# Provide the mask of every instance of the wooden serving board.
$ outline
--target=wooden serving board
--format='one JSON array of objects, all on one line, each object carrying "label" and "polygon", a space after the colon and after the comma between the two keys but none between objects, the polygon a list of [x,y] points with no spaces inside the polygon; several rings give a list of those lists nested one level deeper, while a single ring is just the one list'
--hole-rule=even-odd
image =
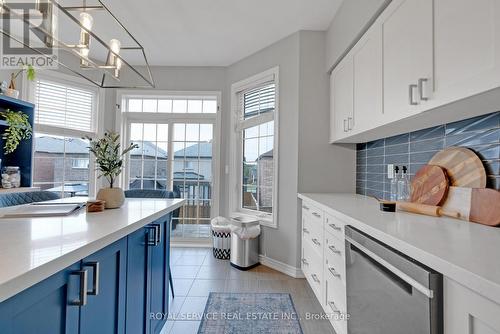
[{"label": "wooden serving board", "polygon": [[472,150],[462,147],[451,147],[437,153],[429,162],[430,165],[436,165],[444,168],[447,172],[451,186],[474,188],[485,188],[487,179],[485,169],[481,160]]},{"label": "wooden serving board", "polygon": [[436,206],[441,204],[446,198],[449,186],[449,180],[446,171],[441,167],[433,165],[426,165],[417,171],[417,172],[412,182],[411,202]]}]

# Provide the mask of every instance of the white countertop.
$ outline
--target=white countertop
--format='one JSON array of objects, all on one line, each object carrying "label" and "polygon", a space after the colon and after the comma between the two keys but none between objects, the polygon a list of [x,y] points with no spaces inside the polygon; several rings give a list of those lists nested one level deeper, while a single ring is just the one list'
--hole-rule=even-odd
[{"label": "white countertop", "polygon": [[[185,200],[181,199],[135,199],[131,198],[126,200],[124,205],[119,209],[106,210],[98,213],[86,213],[85,208],[74,214],[63,217],[0,219],[0,302],[22,291],[104,247],[122,238],[183,205]],[[0,216],[11,210],[13,207],[0,209]]]},{"label": "white countertop", "polygon": [[500,229],[448,218],[438,218],[402,212],[390,213],[380,211],[378,201],[370,197],[352,194],[327,194],[305,193],[299,194],[299,198],[316,202],[319,209],[336,212],[336,216],[352,226],[411,257],[476,292],[500,304]]}]

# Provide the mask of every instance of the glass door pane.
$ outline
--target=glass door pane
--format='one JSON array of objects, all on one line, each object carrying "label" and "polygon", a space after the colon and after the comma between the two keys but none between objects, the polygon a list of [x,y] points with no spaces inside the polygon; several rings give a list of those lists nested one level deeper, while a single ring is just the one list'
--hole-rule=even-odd
[{"label": "glass door pane", "polygon": [[206,238],[210,237],[210,224],[212,201],[212,190],[213,184],[212,161],[213,157],[212,152],[213,128],[213,124],[191,123],[175,123],[173,126],[173,171],[172,175],[173,185],[173,189],[179,191],[181,197],[186,199],[187,203],[180,209],[178,216],[174,215],[172,225],[172,236],[175,238]]},{"label": "glass door pane", "polygon": [[130,152],[129,169],[129,189],[167,189],[168,163],[168,124],[140,123],[130,123],[130,142],[138,145],[138,147]]}]

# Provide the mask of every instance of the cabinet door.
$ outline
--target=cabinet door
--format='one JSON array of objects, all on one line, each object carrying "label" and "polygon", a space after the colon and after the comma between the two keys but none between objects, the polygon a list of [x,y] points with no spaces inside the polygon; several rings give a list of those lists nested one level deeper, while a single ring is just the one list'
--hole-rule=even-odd
[{"label": "cabinet door", "polygon": [[444,283],[444,330],[445,334],[500,334],[500,305],[493,302],[484,297],[480,296],[472,291],[449,279],[445,278]]},{"label": "cabinet door", "polygon": [[382,100],[383,91],[382,87],[383,83],[382,72],[382,31],[380,25],[374,25],[360,40],[352,50],[354,75],[354,115],[351,126],[354,133],[365,131],[375,127],[382,122],[383,105]]},{"label": "cabinet door", "polygon": [[332,141],[347,137],[350,129],[353,123],[353,91],[354,87],[353,72],[353,58],[349,53],[337,66],[332,72],[330,80],[330,88],[331,92],[330,97],[330,140]]},{"label": "cabinet door", "polygon": [[[169,238],[168,225],[169,216],[167,216],[154,223],[159,227],[156,231],[157,235],[157,240],[154,245],[151,246],[151,267],[150,265],[151,282],[150,312],[155,313],[168,314],[168,303],[169,283],[168,279],[169,267],[168,258]],[[150,320],[151,333],[159,333],[161,330],[166,320],[166,317],[155,317]]]},{"label": "cabinet door", "polygon": [[423,110],[422,103],[426,102],[421,98],[418,86],[420,79],[426,80],[426,82],[421,81],[423,89],[422,94],[424,98],[430,98],[429,94],[432,90],[433,72],[433,0],[394,0],[381,16],[383,39],[383,90],[384,116],[385,122],[397,120],[411,115]]},{"label": "cabinet door", "polygon": [[75,275],[80,268],[79,264],[75,264],[9,299],[0,304],[0,332],[3,334],[51,334],[78,333],[79,319],[79,305],[72,305],[74,301],[79,299],[80,283],[79,276]]},{"label": "cabinet door", "polygon": [[434,16],[435,34],[435,100],[430,102],[436,106],[441,105],[471,96],[500,86],[500,2],[496,0],[435,0],[435,12]]},{"label": "cabinet door", "polygon": [[[82,268],[88,270],[88,300],[87,305],[80,308],[80,334],[109,333],[125,333],[125,313],[126,275],[127,243],[126,239],[122,239],[114,243],[82,260]],[[95,264],[98,265],[97,269],[91,266]]]},{"label": "cabinet door", "polygon": [[128,236],[127,257],[127,273],[126,328],[126,333],[140,333],[142,334],[149,333],[150,323],[148,316],[149,312],[150,278],[149,269],[151,265],[151,254],[148,243],[150,231],[148,228],[141,228]]}]

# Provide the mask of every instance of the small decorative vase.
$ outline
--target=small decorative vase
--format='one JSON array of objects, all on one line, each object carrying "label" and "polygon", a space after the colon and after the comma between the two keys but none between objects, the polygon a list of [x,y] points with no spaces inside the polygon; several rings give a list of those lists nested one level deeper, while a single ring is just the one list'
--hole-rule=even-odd
[{"label": "small decorative vase", "polygon": [[105,201],[105,208],[108,209],[118,208],[122,206],[124,203],[125,199],[125,195],[123,189],[119,188],[101,188],[98,192],[97,196],[95,197],[99,200],[101,200]]},{"label": "small decorative vase", "polygon": [[15,98],[17,99],[19,96],[19,91],[14,89],[9,88],[5,91],[5,95],[10,97]]}]

